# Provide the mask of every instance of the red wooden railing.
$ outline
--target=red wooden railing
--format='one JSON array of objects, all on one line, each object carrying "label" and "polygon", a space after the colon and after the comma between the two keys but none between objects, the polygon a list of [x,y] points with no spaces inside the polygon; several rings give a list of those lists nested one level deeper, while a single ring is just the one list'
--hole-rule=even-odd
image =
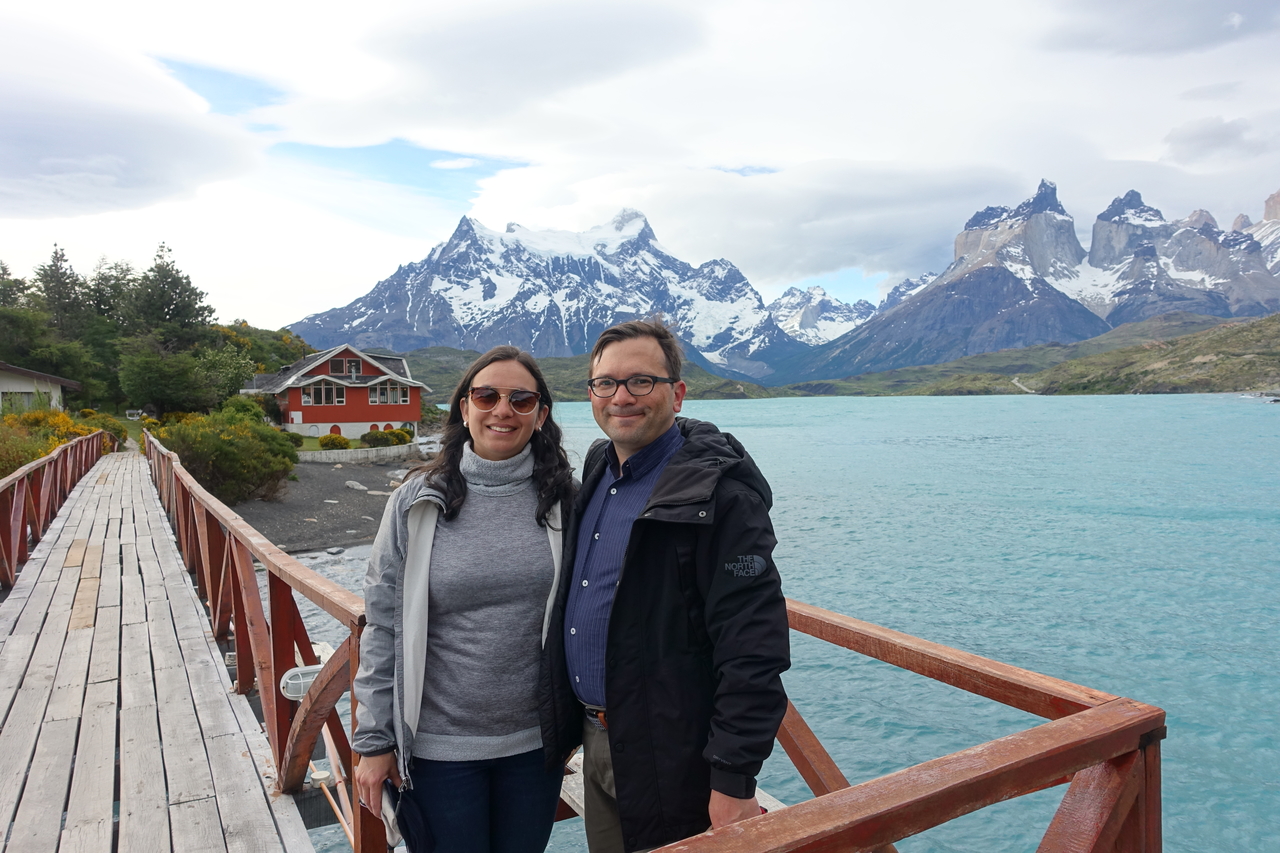
[{"label": "red wooden railing", "polygon": [[30,551],[41,539],[74,486],[102,456],[108,446],[113,450],[119,449],[119,442],[112,434],[99,430],[59,446],[47,455],[27,464],[0,480],[0,585],[6,590],[12,588],[21,565],[27,560]]},{"label": "red wooden railing", "polygon": [[[353,768],[349,740],[334,707],[349,689],[358,665],[359,636],[365,623],[363,598],[312,571],[275,546],[196,482],[173,453],[144,431],[145,451],[152,477],[171,522],[178,547],[206,606],[216,639],[233,644],[237,661],[235,689],[242,694],[258,689],[267,735],[277,767],[277,784],[283,793],[297,792],[306,780],[309,761],[322,730],[327,728],[334,768],[349,780]],[[301,702],[291,701],[280,690],[281,676],[299,662],[312,666],[319,663],[293,594],[297,592],[344,625],[348,635],[325,664]],[[349,821],[355,851],[385,851],[384,829],[378,817],[359,807]],[[267,570],[266,604],[258,586],[255,561]]]},{"label": "red wooden railing", "polygon": [[[787,601],[792,629],[1050,720],[1044,724],[852,787],[792,704],[777,738],[816,798],[663,848],[691,853],[789,853],[793,851],[894,851],[892,843],[986,806],[1057,785],[1068,784],[1064,798],[1039,847],[1040,853],[1158,853],[1161,849],[1160,742],[1164,735],[1164,712],[1158,708],[1004,664],[794,601]],[[353,756],[334,709],[357,669],[359,636],[364,624],[363,600],[281,552],[195,482],[172,454],[146,435],[146,451],[152,473],[185,560],[208,607],[217,638],[233,641],[238,657],[236,689],[244,694],[257,684],[282,791],[296,791],[305,779],[307,762],[321,729],[327,726],[348,779]],[[316,663],[293,597],[296,591],[347,626],[349,634],[301,702],[290,702],[279,691],[280,675],[301,660]],[[357,807],[351,830],[356,853],[386,850],[381,823],[372,813]],[[264,606],[253,569],[255,559],[268,570],[268,604]]]}]

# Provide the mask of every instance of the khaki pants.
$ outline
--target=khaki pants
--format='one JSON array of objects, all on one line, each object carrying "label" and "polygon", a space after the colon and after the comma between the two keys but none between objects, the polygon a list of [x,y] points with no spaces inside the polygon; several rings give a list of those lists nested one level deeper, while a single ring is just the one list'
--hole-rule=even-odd
[{"label": "khaki pants", "polygon": [[[625,853],[625,846],[618,812],[611,754],[607,732],[591,719],[584,716],[583,741],[584,824],[590,853]],[[646,853],[653,848],[633,853]]]}]

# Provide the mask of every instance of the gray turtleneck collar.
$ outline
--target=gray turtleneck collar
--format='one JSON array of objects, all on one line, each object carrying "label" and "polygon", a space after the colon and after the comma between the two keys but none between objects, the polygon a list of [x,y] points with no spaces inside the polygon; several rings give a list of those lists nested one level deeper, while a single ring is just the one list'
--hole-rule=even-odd
[{"label": "gray turtleneck collar", "polygon": [[477,455],[469,442],[464,444],[463,455],[459,469],[470,489],[474,489],[481,494],[501,495],[512,494],[524,487],[533,475],[534,465],[531,443],[526,445],[520,453],[509,459],[498,461],[487,460]]}]

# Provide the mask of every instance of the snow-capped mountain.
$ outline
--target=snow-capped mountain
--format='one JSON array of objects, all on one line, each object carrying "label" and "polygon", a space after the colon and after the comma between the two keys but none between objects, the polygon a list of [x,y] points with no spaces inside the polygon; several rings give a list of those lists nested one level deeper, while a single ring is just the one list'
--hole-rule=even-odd
[{"label": "snow-capped mountain", "polygon": [[366,295],[344,307],[311,315],[289,327],[318,348],[349,341],[358,347],[384,347],[398,352],[438,345],[482,351],[499,344],[513,344],[540,356],[567,356],[589,351],[600,331],[617,322],[661,312],[687,346],[714,368],[758,378],[770,375],[772,362],[808,348],[779,327],[753,286],[733,264],[720,258],[694,267],[664,250],[642,213],[626,209],[608,223],[583,232],[535,231],[511,223],[500,233],[464,216],[452,236],[419,262],[403,265]]},{"label": "snow-capped mountain", "polygon": [[852,304],[846,304],[831,296],[820,286],[812,286],[803,291],[795,287],[788,288],[783,294],[767,306],[768,311],[780,328],[796,339],[811,345],[823,344],[855,328],[875,314],[877,309],[869,301],[861,300]]},{"label": "snow-capped mountain", "polygon": [[1101,213],[1093,225],[1091,246],[1087,259],[1069,275],[1057,277],[1052,283],[1114,326],[1178,310],[1223,317],[1264,315],[1280,310],[1280,279],[1269,269],[1262,243],[1248,231],[1280,232],[1280,227],[1266,229],[1267,220],[1254,227],[1243,214],[1233,223],[1246,229],[1222,231],[1211,214],[1199,209],[1183,220],[1168,221],[1158,209],[1144,204],[1140,194],[1132,189]]},{"label": "snow-capped mountain", "polygon": [[937,273],[929,272],[917,277],[905,279],[890,290],[875,310],[882,313],[897,305],[924,288],[938,278]]},{"label": "snow-capped mountain", "polygon": [[1115,199],[1094,223],[1090,250],[1086,252],[1076,236],[1073,219],[1057,200],[1055,184],[1043,180],[1034,196],[1015,207],[987,207],[971,217],[955,241],[955,261],[940,275],[909,279],[893,289],[875,315],[845,335],[781,364],[772,382],[832,378],[915,365],[938,363],[973,354],[1053,342],[1072,343],[1100,334],[1115,326],[1177,310],[1219,316],[1259,316],[1280,310],[1280,192],[1268,198],[1262,223],[1238,220],[1236,229],[1223,232],[1209,212],[1199,210],[1182,220],[1170,221],[1133,191]]}]

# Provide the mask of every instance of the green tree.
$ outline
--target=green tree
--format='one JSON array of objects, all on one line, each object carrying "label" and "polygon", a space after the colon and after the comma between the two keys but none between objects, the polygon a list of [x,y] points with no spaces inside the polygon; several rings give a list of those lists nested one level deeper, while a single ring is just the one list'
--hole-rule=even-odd
[{"label": "green tree", "polygon": [[119,384],[128,401],[139,408],[151,404],[160,416],[168,411],[190,411],[205,408],[209,403],[210,396],[208,386],[201,380],[199,360],[193,352],[173,352],[165,346],[155,333],[123,340],[120,344]]},{"label": "green tree", "polygon": [[198,367],[197,374],[199,379],[208,389],[211,399],[207,405],[213,405],[237,394],[254,375],[256,365],[249,355],[234,346],[226,345],[219,349],[200,350],[196,356]]},{"label": "green tree", "polygon": [[9,267],[4,262],[0,260],[0,307],[11,308],[20,306],[25,302],[29,289],[28,283],[23,279],[13,277]]},{"label": "green tree", "polygon": [[43,298],[53,326],[72,338],[79,332],[81,318],[85,311],[85,294],[86,284],[84,278],[75,272],[67,258],[64,250],[55,244],[49,263],[37,267],[35,273],[36,287]]},{"label": "green tree", "polygon": [[207,340],[215,310],[205,302],[206,293],[194,287],[189,276],[179,270],[171,256],[171,251],[163,242],[158,249],[152,266],[142,274],[133,290],[128,309],[128,324],[135,334],[156,334],[165,345],[180,349],[185,349]]}]

